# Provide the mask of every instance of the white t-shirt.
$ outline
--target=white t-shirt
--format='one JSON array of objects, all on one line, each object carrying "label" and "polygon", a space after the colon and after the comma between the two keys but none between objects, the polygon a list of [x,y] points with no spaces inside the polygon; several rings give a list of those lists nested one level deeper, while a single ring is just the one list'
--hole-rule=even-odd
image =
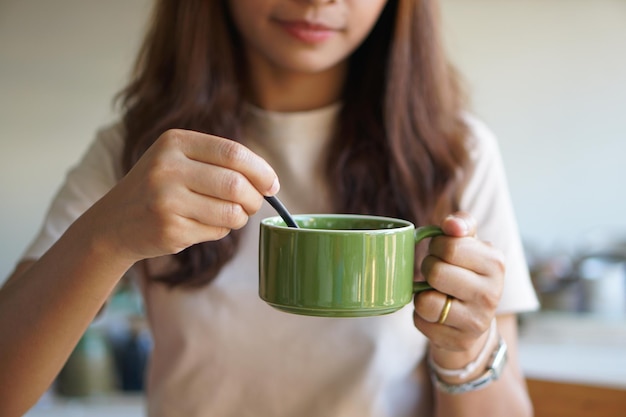
[{"label": "white t-shirt", "polygon": [[[324,318],[293,315],[274,310],[258,298],[258,236],[260,219],[276,214],[266,203],[246,226],[239,251],[211,284],[195,290],[169,289],[159,283],[141,286],[154,343],[148,374],[147,391],[148,414],[152,417],[249,416],[293,417],[320,416],[400,417],[431,414],[431,389],[423,363],[427,340],[412,324],[412,303],[394,314],[368,318]],[[340,105],[333,105],[319,110],[297,113],[276,113],[250,107],[245,123],[246,144],[274,167],[281,181],[280,197],[294,213],[329,212],[327,192],[322,180],[321,156]],[[518,312],[538,308],[538,303],[529,278],[496,141],[484,125],[469,118],[474,144],[471,153],[472,169],[458,198],[460,207],[477,218],[480,237],[503,250],[507,258],[507,274],[499,312]],[[82,160],[69,174],[53,203],[41,231],[22,257],[36,259],[43,254],[78,216],[115,185],[122,175],[120,163],[123,141],[121,127],[117,125],[100,131]]]}]

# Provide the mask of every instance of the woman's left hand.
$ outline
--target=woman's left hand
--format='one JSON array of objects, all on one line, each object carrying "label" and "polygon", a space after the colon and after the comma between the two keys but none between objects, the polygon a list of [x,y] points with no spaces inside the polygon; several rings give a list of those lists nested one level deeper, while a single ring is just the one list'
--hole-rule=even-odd
[{"label": "woman's left hand", "polygon": [[[464,366],[476,357],[486,342],[488,331],[500,300],[504,281],[505,265],[503,253],[488,243],[480,240],[476,235],[476,220],[465,212],[457,212],[447,217],[441,224],[444,234],[431,239],[427,255],[423,261],[421,271],[425,279],[437,291],[425,291],[417,294],[414,299],[415,312],[414,317],[415,326],[430,340],[431,352],[436,363],[446,368],[459,368]],[[452,297],[452,302],[446,318],[441,322],[442,315],[447,297]]]}]

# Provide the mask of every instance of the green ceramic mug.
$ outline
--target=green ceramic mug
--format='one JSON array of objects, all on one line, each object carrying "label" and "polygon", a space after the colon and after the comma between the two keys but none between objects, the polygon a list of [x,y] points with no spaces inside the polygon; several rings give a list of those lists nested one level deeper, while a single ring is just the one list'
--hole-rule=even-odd
[{"label": "green ceramic mug", "polygon": [[425,238],[443,234],[442,230],[436,226],[415,227],[411,222],[394,218],[362,215],[315,214],[293,216],[300,228],[289,228],[280,217],[272,217],[261,220],[259,250],[259,296],[266,302],[277,309],[292,313],[317,316],[344,317],[361,317],[391,313],[400,309],[411,301],[413,294],[431,288],[426,282],[413,282],[415,245]]}]

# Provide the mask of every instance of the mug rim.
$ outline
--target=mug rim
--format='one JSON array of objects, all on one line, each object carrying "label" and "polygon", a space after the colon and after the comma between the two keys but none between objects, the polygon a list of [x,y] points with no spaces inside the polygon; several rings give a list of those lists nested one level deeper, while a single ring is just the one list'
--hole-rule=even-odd
[{"label": "mug rim", "polygon": [[292,214],[293,220],[305,220],[308,218],[329,218],[366,220],[387,221],[398,225],[398,227],[388,228],[354,229],[340,229],[314,228],[301,228],[297,229],[288,226],[280,216],[275,216],[267,217],[261,220],[260,224],[265,227],[272,229],[288,229],[293,231],[297,230],[300,233],[317,233],[321,232],[328,233],[352,233],[357,234],[365,232],[371,233],[374,232],[386,233],[393,232],[400,232],[406,230],[415,229],[414,224],[407,220],[392,217],[372,215],[350,214],[340,214],[324,213],[314,214]]}]

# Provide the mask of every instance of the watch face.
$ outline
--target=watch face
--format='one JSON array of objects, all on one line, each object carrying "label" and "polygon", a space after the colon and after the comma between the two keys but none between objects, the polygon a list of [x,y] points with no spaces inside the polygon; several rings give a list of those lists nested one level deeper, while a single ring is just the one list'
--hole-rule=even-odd
[{"label": "watch face", "polygon": [[497,379],[499,377],[506,362],[507,356],[507,346],[503,339],[500,337],[497,347],[493,354],[491,363],[489,367],[493,373],[494,379]]}]

